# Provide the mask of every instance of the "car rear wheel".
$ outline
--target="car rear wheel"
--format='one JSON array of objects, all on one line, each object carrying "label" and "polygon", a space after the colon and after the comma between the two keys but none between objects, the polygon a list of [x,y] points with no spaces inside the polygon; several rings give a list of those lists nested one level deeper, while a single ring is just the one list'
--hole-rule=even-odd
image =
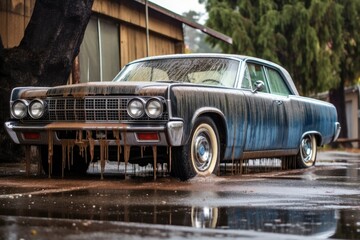
[{"label": "car rear wheel", "polygon": [[297,156],[297,167],[300,168],[307,168],[312,166],[315,164],[317,152],[317,146],[316,137],[313,135],[307,135],[302,138],[302,139],[300,143],[299,150],[299,152]]},{"label": "car rear wheel", "polygon": [[201,117],[196,120],[192,133],[188,142],[186,145],[174,149],[172,174],[182,180],[186,180],[195,176],[208,176],[216,172],[218,167],[220,152],[219,135],[214,121],[208,117]]},{"label": "car rear wheel", "polygon": [[[73,150],[73,163],[70,167],[70,169],[68,165],[67,167],[68,162],[67,160],[65,165],[66,165],[64,169],[64,175],[70,175],[83,176],[85,175],[87,170],[90,163],[90,160],[86,161],[85,157],[82,157],[79,153],[79,147],[75,146]],[[53,153],[52,163],[51,176],[62,176],[62,147],[60,146],[54,146]],[[42,167],[46,175],[49,175],[48,151],[48,146],[47,145],[45,146],[41,146],[41,155]],[[88,158],[90,158],[90,154],[88,154]]]}]

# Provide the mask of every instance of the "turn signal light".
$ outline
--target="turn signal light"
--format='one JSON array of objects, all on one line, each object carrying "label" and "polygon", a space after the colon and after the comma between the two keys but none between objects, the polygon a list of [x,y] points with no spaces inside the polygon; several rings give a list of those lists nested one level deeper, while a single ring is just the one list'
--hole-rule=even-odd
[{"label": "turn signal light", "polygon": [[40,139],[40,133],[34,132],[24,132],[23,135],[25,139],[30,140],[36,140]]},{"label": "turn signal light", "polygon": [[141,141],[159,141],[159,137],[158,133],[154,132],[148,132],[146,133],[136,133],[137,137],[138,140]]}]

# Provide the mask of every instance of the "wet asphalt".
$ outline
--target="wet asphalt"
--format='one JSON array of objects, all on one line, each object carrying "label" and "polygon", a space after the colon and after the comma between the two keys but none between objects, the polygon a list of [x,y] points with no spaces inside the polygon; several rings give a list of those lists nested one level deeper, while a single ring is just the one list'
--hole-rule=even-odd
[{"label": "wet asphalt", "polygon": [[37,174],[37,165],[32,163],[30,176],[25,173],[25,164],[0,164],[0,239],[315,239],[360,239],[360,155],[353,153],[329,151],[319,153],[316,166],[306,170],[284,170],[276,169],[276,163],[265,168],[256,162],[248,165],[248,171],[244,174],[231,174],[228,166],[222,166],[221,175],[204,178],[195,178],[186,182],[182,182],[169,176],[159,165],[157,180],[153,179],[152,168],[130,168],[126,176],[122,168],[118,170],[117,163],[107,163],[104,180],[100,180],[100,171],[97,164],[90,166],[86,177],[49,178],[42,174]]}]

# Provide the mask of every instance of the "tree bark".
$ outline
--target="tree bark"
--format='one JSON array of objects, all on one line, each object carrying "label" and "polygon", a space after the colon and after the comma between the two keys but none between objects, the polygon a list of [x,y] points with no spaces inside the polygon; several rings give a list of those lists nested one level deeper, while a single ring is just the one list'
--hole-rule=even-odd
[{"label": "tree bark", "polygon": [[[11,89],[18,86],[52,86],[66,84],[68,78],[75,58],[78,54],[85,30],[92,12],[91,9],[94,0],[37,0],[35,4],[32,16],[19,46],[5,50],[0,43],[0,99],[1,103],[0,112],[0,125],[2,126],[9,116],[9,100]],[[0,159],[9,158],[13,157],[14,148],[6,134],[3,127],[0,127]]]}]

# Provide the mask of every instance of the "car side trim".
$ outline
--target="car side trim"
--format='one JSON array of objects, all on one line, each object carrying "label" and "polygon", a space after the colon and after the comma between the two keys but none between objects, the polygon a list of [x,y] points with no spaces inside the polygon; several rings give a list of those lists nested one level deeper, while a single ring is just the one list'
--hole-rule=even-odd
[{"label": "car side trim", "polygon": [[20,144],[19,138],[17,136],[16,132],[14,130],[14,122],[10,121],[9,122],[5,122],[4,125],[5,128],[7,132],[10,137],[14,142],[14,143],[19,144]]},{"label": "car side trim", "polygon": [[171,121],[167,123],[167,132],[168,140],[171,146],[179,146],[182,144],[183,134],[183,122],[181,121]]},{"label": "car side trim", "polygon": [[339,122],[335,122],[335,132],[334,136],[333,141],[336,141],[338,138],[340,134],[341,130],[341,126]]},{"label": "car side trim", "polygon": [[280,150],[271,150],[255,151],[243,152],[242,160],[243,159],[249,159],[264,158],[281,157],[285,156],[296,155],[299,150],[297,149],[282,149]]}]

